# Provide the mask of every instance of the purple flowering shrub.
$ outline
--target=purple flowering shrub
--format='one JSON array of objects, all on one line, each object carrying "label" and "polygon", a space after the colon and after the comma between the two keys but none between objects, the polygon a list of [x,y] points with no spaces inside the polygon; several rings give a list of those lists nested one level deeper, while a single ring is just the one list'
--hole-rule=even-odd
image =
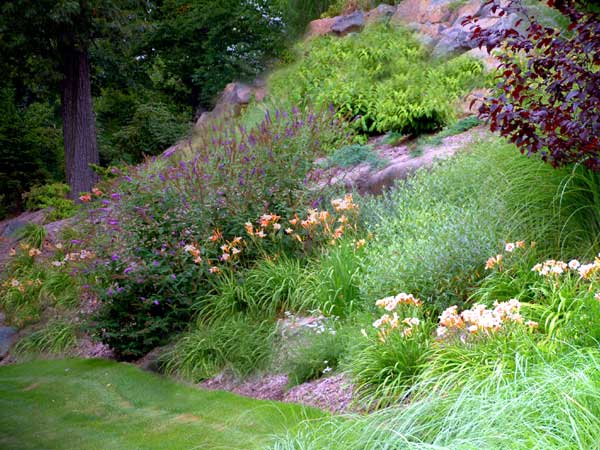
[{"label": "purple flowering shrub", "polygon": [[120,175],[110,195],[102,192],[95,204],[101,203],[100,207],[90,211],[90,219],[95,227],[96,250],[100,260],[94,271],[100,287],[101,308],[95,319],[96,336],[113,349],[119,358],[131,360],[166,342],[171,334],[183,329],[211,290],[211,281],[218,272],[248,266],[263,253],[261,249],[251,245],[238,252],[223,252],[224,245],[232,250],[246,234],[245,223],[267,213],[290,217],[318,204],[322,194],[313,181],[319,176],[312,163],[328,146],[345,144],[351,137],[330,112],[319,114],[295,111],[267,113],[263,121],[249,130],[228,121],[205,129],[195,139],[191,149],[181,149],[151,160]]}]

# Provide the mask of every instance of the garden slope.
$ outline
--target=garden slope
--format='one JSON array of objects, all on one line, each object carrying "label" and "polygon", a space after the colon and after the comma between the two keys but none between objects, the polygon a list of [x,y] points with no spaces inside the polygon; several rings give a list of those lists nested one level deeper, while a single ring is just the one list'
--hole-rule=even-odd
[{"label": "garden slope", "polygon": [[208,392],[177,384],[131,366],[102,360],[37,361],[19,365],[0,367],[0,448],[5,449],[165,449],[224,449],[243,449],[264,448],[274,434],[288,430],[305,418],[314,418],[322,415],[315,410],[294,405],[252,400],[221,392]]}]

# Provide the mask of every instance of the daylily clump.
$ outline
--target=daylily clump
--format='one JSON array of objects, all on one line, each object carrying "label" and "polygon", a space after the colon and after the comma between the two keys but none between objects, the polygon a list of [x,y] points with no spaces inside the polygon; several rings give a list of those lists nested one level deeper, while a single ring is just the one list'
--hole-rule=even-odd
[{"label": "daylily clump", "polygon": [[571,260],[567,263],[559,260],[555,260],[551,259],[535,265],[531,270],[538,273],[542,276],[562,275],[570,272],[574,272],[578,273],[581,279],[590,280],[594,274],[600,271],[600,254],[592,263],[582,264],[576,259]]},{"label": "daylily clump", "polygon": [[[356,223],[359,211],[359,207],[353,200],[352,194],[346,194],[343,198],[335,199],[331,201],[334,212],[316,209],[308,209],[306,215],[302,217],[297,214],[284,221],[281,216],[271,213],[263,214],[256,223],[246,222],[244,226],[247,234],[251,237],[262,240],[268,237],[272,239],[283,239],[287,237],[294,241],[303,245],[308,242],[313,246],[320,243],[326,243],[333,244],[349,232],[356,231]],[[366,242],[363,238],[354,244],[358,248],[364,246]]]},{"label": "daylily clump", "polygon": [[373,322],[373,327],[378,330],[378,337],[380,342],[384,343],[386,339],[394,330],[398,330],[402,336],[407,337],[411,336],[415,328],[419,326],[422,321],[417,317],[409,317],[401,318],[395,310],[401,305],[416,307],[422,306],[422,301],[410,294],[401,293],[395,296],[392,296],[381,299],[376,302],[376,306],[392,313],[392,315],[388,314],[383,314],[380,318]]},{"label": "daylily clump", "polygon": [[520,312],[521,308],[521,303],[516,299],[511,299],[506,302],[495,302],[492,310],[485,305],[477,304],[471,308],[458,313],[458,307],[454,305],[446,309],[440,317],[439,325],[436,331],[438,338],[444,338],[451,335],[460,335],[465,331],[471,334],[476,334],[481,333],[489,335],[502,329],[506,324],[511,323],[523,324],[532,329],[538,326],[537,322],[529,321],[525,321]]},{"label": "daylily clump", "polygon": [[[506,256],[502,254],[498,254],[489,258],[488,259],[485,264],[485,269],[488,270],[495,268],[502,271],[504,261]],[[522,240],[514,242],[506,242],[504,246],[504,251],[507,253],[512,253],[519,249],[525,249],[527,246],[525,241]],[[535,242],[531,242],[529,247],[535,247]]]}]

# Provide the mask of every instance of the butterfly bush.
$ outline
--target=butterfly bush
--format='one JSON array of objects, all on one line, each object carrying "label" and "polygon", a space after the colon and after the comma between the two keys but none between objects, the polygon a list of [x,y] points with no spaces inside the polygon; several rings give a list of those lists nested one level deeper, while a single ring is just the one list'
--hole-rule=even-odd
[{"label": "butterfly bush", "polygon": [[[200,130],[187,145],[149,160],[139,166],[114,171],[117,180],[111,187],[90,193],[89,221],[93,228],[94,247],[100,260],[94,271],[100,286],[98,294],[104,306],[96,318],[95,334],[123,359],[135,359],[166,340],[171,333],[185,327],[191,316],[192,307],[204,298],[211,289],[211,279],[218,273],[248,266],[265,252],[255,241],[268,233],[278,232],[278,240],[305,239],[304,229],[286,235],[285,230],[295,228],[289,223],[282,224],[282,218],[300,218],[308,208],[321,210],[323,193],[313,182],[323,177],[311,163],[332,145],[342,145],[351,138],[331,112],[317,113],[294,109],[290,112],[268,110],[261,122],[251,129],[230,120],[215,123]],[[254,220],[258,233],[249,236],[247,222]],[[349,226],[339,222],[340,234]]]}]

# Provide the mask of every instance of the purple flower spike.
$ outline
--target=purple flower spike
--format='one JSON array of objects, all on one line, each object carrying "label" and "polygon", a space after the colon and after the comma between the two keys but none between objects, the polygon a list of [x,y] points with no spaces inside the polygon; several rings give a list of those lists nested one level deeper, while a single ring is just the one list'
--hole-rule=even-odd
[{"label": "purple flower spike", "polygon": [[156,299],[153,303],[155,304],[153,305],[159,305],[159,301],[157,300]]},{"label": "purple flower spike", "polygon": [[124,270],[124,274],[127,274],[133,271],[134,269],[134,268],[130,266],[128,267]]}]

